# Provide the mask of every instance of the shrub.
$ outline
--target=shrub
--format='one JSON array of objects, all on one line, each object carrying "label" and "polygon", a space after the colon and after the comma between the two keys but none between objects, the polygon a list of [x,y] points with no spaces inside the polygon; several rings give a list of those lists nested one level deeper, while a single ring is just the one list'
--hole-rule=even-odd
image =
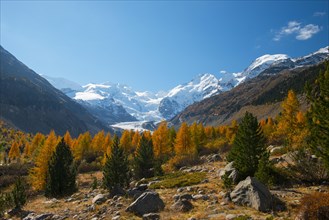
[{"label": "shrub", "polygon": [[321,193],[317,192],[309,195],[304,196],[301,201],[301,204],[299,210],[301,214],[302,212],[305,220],[320,219],[325,219],[320,217],[321,215],[321,207],[329,207],[329,193]]},{"label": "shrub", "polygon": [[13,203],[15,207],[15,209],[20,209],[25,205],[27,197],[26,192],[26,188],[21,177],[17,177],[19,178],[16,180],[14,188],[11,193]]},{"label": "shrub", "polygon": [[97,171],[103,170],[102,169],[101,163],[96,162],[96,161],[89,163],[88,163],[84,160],[83,160],[78,167],[78,173],[87,173]]},{"label": "shrub", "polygon": [[200,164],[201,161],[200,161],[199,157],[195,156],[185,155],[179,155],[181,156],[176,156],[172,158],[168,161],[168,166],[170,170],[177,170],[183,167],[187,166],[191,166],[195,165]]},{"label": "shrub", "polygon": [[6,209],[8,209],[12,207],[13,201],[12,203],[12,198],[10,193],[6,193],[0,192],[0,218],[2,217]]},{"label": "shrub", "polygon": [[293,163],[288,165],[288,171],[291,177],[296,180],[312,184],[319,183],[320,183],[328,179],[329,176],[327,171],[322,161],[318,158],[314,158],[310,152],[308,150],[304,149],[299,149],[299,150],[292,153],[291,154],[292,160],[293,158]]},{"label": "shrub", "polygon": [[255,173],[255,177],[264,184],[270,186],[271,184],[272,186],[274,182],[273,171],[273,167],[270,161],[269,160],[269,153],[267,152],[265,152],[261,158],[259,162],[257,172]]},{"label": "shrub", "polygon": [[232,178],[229,178],[229,173],[225,173],[221,178],[223,182],[224,186],[225,189],[229,191],[232,191],[233,187],[233,182]]}]

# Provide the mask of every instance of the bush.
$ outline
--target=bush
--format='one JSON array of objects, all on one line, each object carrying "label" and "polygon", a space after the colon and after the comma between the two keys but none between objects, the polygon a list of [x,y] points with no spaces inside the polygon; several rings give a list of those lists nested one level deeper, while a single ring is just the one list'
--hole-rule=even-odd
[{"label": "bush", "polygon": [[325,219],[321,214],[321,208],[322,210],[324,206],[325,207],[329,208],[329,193],[321,193],[317,192],[309,195],[304,196],[301,201],[301,204],[299,210],[301,214],[302,212],[305,220],[320,219]]},{"label": "bush", "polygon": [[26,188],[21,177],[17,177],[19,178],[16,180],[14,188],[12,192],[11,193],[13,204],[15,205],[15,209],[20,209],[25,205],[27,197],[26,192]]},{"label": "bush", "polygon": [[102,166],[101,163],[96,162],[96,161],[89,163],[88,163],[84,160],[83,160],[78,167],[78,173],[87,173],[91,172],[98,171],[102,170]]},{"label": "bush", "polygon": [[0,217],[2,217],[6,209],[8,209],[12,207],[13,201],[12,203],[12,198],[10,193],[4,193],[0,192]]},{"label": "bush", "polygon": [[223,182],[224,186],[225,189],[229,191],[232,191],[233,187],[233,182],[232,178],[229,178],[229,173],[225,173],[221,178]]},{"label": "bush", "polygon": [[180,156],[176,156],[170,159],[167,164],[170,170],[177,170],[183,167],[187,166],[191,166],[196,165],[201,163],[199,157],[187,155],[182,155]]},{"label": "bush", "polygon": [[255,173],[255,177],[261,182],[266,185],[269,186],[273,185],[274,181],[273,172],[273,167],[270,161],[269,160],[269,152],[265,152],[261,158],[259,162],[257,172]]},{"label": "bush", "polygon": [[312,184],[322,183],[323,181],[327,180],[329,176],[327,171],[322,161],[318,158],[314,158],[311,153],[307,150],[303,149],[299,149],[299,150],[293,153],[291,153],[291,156],[293,160],[293,164],[289,164],[288,169],[289,175],[295,180],[307,183]]},{"label": "bush", "polygon": [[28,175],[28,171],[33,165],[30,163],[21,164],[17,163],[12,163],[14,164],[4,165],[0,166],[0,188],[4,188],[9,186],[15,183],[17,176],[24,176]]}]

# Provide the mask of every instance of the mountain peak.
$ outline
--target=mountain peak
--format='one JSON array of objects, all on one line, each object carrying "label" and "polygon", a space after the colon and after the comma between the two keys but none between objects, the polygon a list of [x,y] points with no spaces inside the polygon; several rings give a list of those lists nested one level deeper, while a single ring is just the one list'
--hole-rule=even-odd
[{"label": "mountain peak", "polygon": [[288,55],[284,54],[275,54],[273,55],[268,54],[261,56],[254,60],[248,68],[243,71],[243,75],[246,76],[250,77],[251,76],[256,76],[261,72],[270,66],[275,63],[279,63],[290,59],[290,57]]}]

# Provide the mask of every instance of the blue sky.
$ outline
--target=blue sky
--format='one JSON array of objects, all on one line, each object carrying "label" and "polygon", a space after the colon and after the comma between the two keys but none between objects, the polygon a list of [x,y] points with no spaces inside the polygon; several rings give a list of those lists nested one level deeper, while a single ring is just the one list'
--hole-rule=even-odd
[{"label": "blue sky", "polygon": [[108,81],[126,84],[139,91],[147,90],[151,91],[168,90],[177,85],[189,81],[198,74],[207,73],[219,74],[222,69],[231,72],[243,71],[255,58],[265,54],[285,53],[292,57],[302,56],[328,45],[328,1],[197,1],[32,1],[1,1],[1,45],[37,73],[57,77],[63,77],[81,84],[92,82],[96,83]]}]

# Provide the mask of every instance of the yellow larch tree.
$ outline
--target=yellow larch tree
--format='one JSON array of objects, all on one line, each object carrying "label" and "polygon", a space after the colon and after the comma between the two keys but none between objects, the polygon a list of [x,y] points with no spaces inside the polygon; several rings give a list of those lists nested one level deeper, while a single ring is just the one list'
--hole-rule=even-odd
[{"label": "yellow larch tree", "polygon": [[36,190],[43,190],[45,187],[45,183],[48,166],[48,163],[54,151],[56,146],[58,143],[58,139],[54,131],[52,130],[49,134],[44,144],[41,148],[35,160],[35,165],[30,171],[30,179],[32,187]]},{"label": "yellow larch tree", "polygon": [[36,134],[33,138],[31,143],[30,150],[32,157],[35,157],[38,153],[41,148],[44,144],[46,138],[45,137],[42,133],[36,133]]},{"label": "yellow larch tree", "polygon": [[132,143],[131,141],[132,145],[132,150],[135,152],[139,144],[139,142],[141,138],[141,136],[138,130],[136,130],[133,135],[132,138]]},{"label": "yellow larch tree", "polygon": [[170,145],[169,134],[169,130],[167,126],[167,122],[166,121],[162,121],[159,125],[157,129],[153,132],[152,138],[153,144],[154,153],[155,157],[162,160],[166,160],[172,153],[172,149]]},{"label": "yellow larch tree", "polygon": [[19,144],[15,141],[14,141],[11,146],[10,150],[8,154],[8,156],[11,160],[18,159],[19,159],[21,154],[20,153]]},{"label": "yellow larch tree", "polygon": [[64,140],[67,145],[72,149],[73,140],[71,136],[69,131],[66,131],[65,135],[64,136]]},{"label": "yellow larch tree", "polygon": [[126,154],[129,154],[133,152],[132,149],[132,148],[131,131],[127,130],[124,130],[120,139],[120,148],[121,146],[124,150]]},{"label": "yellow larch tree", "polygon": [[278,121],[277,129],[276,134],[280,136],[283,136],[285,140],[288,147],[294,147],[295,143],[294,142],[294,137],[298,132],[300,128],[297,122],[297,115],[299,111],[300,105],[295,93],[294,94],[293,90],[289,90],[286,99],[282,102],[281,107],[282,107],[282,111]]},{"label": "yellow larch tree", "polygon": [[87,156],[92,152],[91,147],[91,143],[92,139],[90,133],[88,132],[84,132],[86,133],[80,134],[74,147],[73,148],[73,153],[75,160],[82,161],[80,160],[86,159]]},{"label": "yellow larch tree", "polygon": [[103,151],[105,139],[105,134],[103,130],[99,132],[93,137],[91,144],[91,150],[97,154],[97,155],[101,155],[105,152]]},{"label": "yellow larch tree", "polygon": [[195,144],[193,143],[192,142],[191,136],[188,125],[184,122],[179,129],[177,133],[176,142],[174,147],[175,151],[175,154],[178,156],[195,156],[197,152],[197,150]]}]

